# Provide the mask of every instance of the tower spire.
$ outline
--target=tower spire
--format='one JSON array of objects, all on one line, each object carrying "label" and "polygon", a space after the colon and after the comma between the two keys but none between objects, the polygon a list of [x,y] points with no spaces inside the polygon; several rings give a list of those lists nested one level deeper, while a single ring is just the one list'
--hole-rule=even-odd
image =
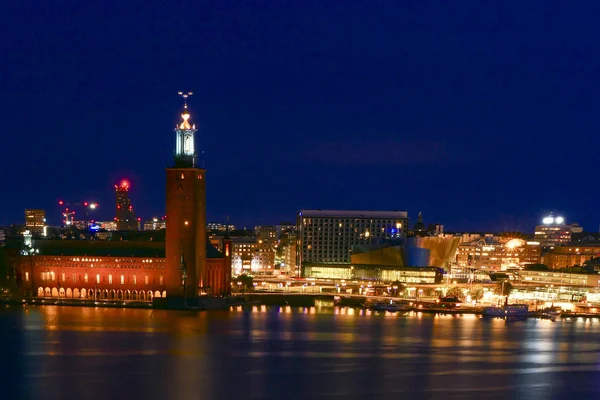
[{"label": "tower spire", "polygon": [[193,91],[185,92],[179,91],[178,94],[184,99],[184,109],[181,115],[183,121],[178,125],[177,125],[175,130],[176,134],[176,138],[175,161],[177,165],[184,166],[194,167],[196,163],[196,153],[194,135],[195,137],[196,128],[194,124],[190,124],[190,114],[188,110],[187,100],[189,96],[193,95]]}]

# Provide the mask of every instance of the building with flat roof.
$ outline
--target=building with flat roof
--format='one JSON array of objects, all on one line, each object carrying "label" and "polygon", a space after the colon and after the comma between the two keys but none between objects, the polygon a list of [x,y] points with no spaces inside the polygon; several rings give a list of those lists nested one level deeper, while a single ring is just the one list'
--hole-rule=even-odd
[{"label": "building with flat roof", "polygon": [[258,240],[269,241],[273,242],[277,240],[277,230],[276,226],[272,225],[262,225],[260,226],[255,226],[254,231],[255,235]]},{"label": "building with flat roof", "polygon": [[534,240],[539,243],[543,247],[552,247],[561,244],[571,242],[572,234],[572,230],[571,226],[566,224],[563,217],[551,214],[543,218],[542,224],[535,227]]},{"label": "building with flat roof", "polygon": [[[387,239],[405,237],[408,230],[408,216],[406,211],[317,210],[300,210],[297,214],[297,259],[296,266],[302,270],[304,264],[314,263],[323,264],[349,264],[352,246],[362,244],[378,243]],[[301,270],[297,272],[301,274]]]},{"label": "building with flat roof", "polygon": [[46,236],[46,215],[45,210],[37,209],[25,209],[25,229],[30,231],[34,236]]}]

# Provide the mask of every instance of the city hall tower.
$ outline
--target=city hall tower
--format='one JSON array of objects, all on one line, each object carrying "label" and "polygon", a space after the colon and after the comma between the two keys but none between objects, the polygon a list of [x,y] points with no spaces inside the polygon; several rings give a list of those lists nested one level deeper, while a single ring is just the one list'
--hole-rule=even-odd
[{"label": "city hall tower", "polygon": [[175,128],[175,145],[174,162],[172,166],[166,169],[166,263],[165,280],[167,295],[170,304],[185,303],[189,305],[195,304],[201,289],[205,284],[207,267],[206,246],[206,196],[205,169],[197,167],[197,155],[195,145],[195,135],[197,131],[195,124],[191,124],[187,101],[192,92],[185,93],[178,92],[184,99],[184,108],[181,114],[181,121]]}]

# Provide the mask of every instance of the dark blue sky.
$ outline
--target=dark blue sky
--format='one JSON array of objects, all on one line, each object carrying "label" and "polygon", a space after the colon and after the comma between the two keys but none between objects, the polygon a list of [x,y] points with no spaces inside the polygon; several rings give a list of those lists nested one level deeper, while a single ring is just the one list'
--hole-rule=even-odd
[{"label": "dark blue sky", "polygon": [[600,89],[600,6],[597,2],[519,1],[403,2],[381,1],[166,1],[148,0],[143,2],[61,1],[16,1],[4,5],[0,18],[0,90],[0,135],[0,224],[22,223],[24,208],[45,208],[52,222],[58,222],[57,200],[95,200],[101,204],[98,218],[113,218],[114,184],[123,177],[131,178],[134,207],[144,219],[164,213],[164,168],[172,163],[173,130],[182,106],[176,91],[194,90],[190,107],[205,157],[208,187],[208,216],[211,221],[229,220],[240,226],[291,220],[299,208],[368,209],[405,209],[412,218],[421,210],[427,222],[442,222],[448,230],[533,230],[533,226],[546,211],[556,211],[594,231],[600,221],[597,205]]}]

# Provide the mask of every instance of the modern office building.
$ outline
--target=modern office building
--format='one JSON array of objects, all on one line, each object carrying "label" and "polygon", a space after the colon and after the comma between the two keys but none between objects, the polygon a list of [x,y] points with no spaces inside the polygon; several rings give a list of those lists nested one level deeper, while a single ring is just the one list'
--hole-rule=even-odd
[{"label": "modern office building", "polygon": [[297,228],[298,241],[296,266],[301,268],[310,263],[327,264],[346,264],[350,263],[351,250],[354,245],[380,242],[387,239],[405,237],[408,230],[408,217],[406,211],[352,211],[330,210],[302,210],[297,213]]},{"label": "modern office building", "polygon": [[46,236],[46,215],[45,210],[37,209],[25,209],[25,229],[29,230],[33,236]]},{"label": "modern office building", "polygon": [[572,230],[571,226],[566,224],[563,217],[551,214],[543,218],[542,224],[535,227],[534,241],[539,242],[542,247],[552,247],[564,243],[570,243],[572,235]]},{"label": "modern office building", "polygon": [[115,185],[116,197],[116,214],[115,220],[118,230],[138,230],[138,222],[135,216],[129,195],[130,184],[127,180],[123,180],[119,185]]},{"label": "modern office building", "polygon": [[444,237],[414,237],[391,240],[378,244],[352,246],[351,264],[306,264],[303,272],[306,277],[324,279],[371,280],[389,282],[398,281],[406,283],[433,283],[440,282],[443,272],[454,258],[459,241],[458,237],[448,236]]}]

